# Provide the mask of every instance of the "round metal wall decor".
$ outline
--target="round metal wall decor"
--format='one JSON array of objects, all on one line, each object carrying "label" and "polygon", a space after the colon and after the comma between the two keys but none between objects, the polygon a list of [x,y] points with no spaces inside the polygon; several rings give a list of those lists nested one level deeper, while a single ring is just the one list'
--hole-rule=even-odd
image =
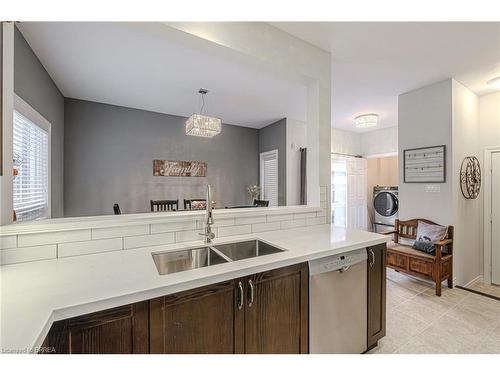
[{"label": "round metal wall decor", "polygon": [[480,166],[479,161],[475,156],[467,156],[463,161],[461,165],[460,173],[460,177],[461,189],[463,196],[467,199],[476,199],[479,194],[481,186],[481,170]]}]

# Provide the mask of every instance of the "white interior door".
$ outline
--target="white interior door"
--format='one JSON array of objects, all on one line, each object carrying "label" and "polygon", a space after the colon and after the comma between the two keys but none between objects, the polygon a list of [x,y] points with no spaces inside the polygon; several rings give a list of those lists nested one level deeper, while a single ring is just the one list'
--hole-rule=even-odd
[{"label": "white interior door", "polygon": [[261,153],[260,156],[260,175],[261,195],[261,199],[265,200],[269,200],[269,206],[278,206],[278,149],[267,152]]},{"label": "white interior door", "polygon": [[347,227],[366,230],[367,228],[367,173],[367,161],[363,158],[348,158],[346,167],[347,173]]},{"label": "white interior door", "polygon": [[492,169],[491,188],[491,262],[492,270],[491,268],[492,283],[500,285],[500,152],[495,152],[491,154],[491,165]]}]

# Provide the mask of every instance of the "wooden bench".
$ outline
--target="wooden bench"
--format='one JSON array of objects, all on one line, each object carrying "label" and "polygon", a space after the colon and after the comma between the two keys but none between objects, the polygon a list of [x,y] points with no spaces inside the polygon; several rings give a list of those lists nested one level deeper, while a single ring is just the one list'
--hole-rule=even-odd
[{"label": "wooden bench", "polygon": [[441,282],[447,279],[448,288],[453,288],[453,226],[448,226],[448,229],[446,238],[435,243],[435,255],[430,254],[415,249],[410,245],[401,244],[399,239],[404,238],[411,240],[416,239],[418,221],[422,221],[429,224],[435,224],[434,222],[424,219],[415,219],[404,221],[396,220],[394,230],[385,232],[383,234],[393,234],[393,243],[387,244],[387,266],[397,271],[431,280],[435,282],[435,290],[437,296],[441,296]]}]

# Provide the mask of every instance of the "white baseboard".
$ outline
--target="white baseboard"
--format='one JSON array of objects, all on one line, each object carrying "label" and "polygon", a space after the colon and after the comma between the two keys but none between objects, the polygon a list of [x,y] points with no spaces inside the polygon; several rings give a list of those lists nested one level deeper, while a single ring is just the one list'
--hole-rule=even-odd
[{"label": "white baseboard", "polygon": [[[474,284],[474,283],[479,281],[483,281],[483,275],[479,275],[472,280],[464,285],[462,286],[465,287],[469,287]],[[455,285],[455,281],[454,279],[454,283]]]}]

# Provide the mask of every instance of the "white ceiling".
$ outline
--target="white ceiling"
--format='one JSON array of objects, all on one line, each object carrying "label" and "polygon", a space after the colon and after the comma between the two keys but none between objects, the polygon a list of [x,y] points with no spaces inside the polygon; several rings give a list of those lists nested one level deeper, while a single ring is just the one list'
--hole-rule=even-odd
[{"label": "white ceiling", "polygon": [[[303,84],[282,78],[259,69],[256,65],[229,60],[227,56],[217,56],[201,49],[196,50],[161,33],[151,31],[151,24],[102,23],[52,22],[22,22],[18,27],[64,96],[176,115],[189,116],[200,109],[198,89],[202,87],[210,90],[208,97],[208,111],[210,115],[218,116],[226,123],[256,128],[260,128],[284,117],[306,121],[307,90]],[[155,24],[156,29],[169,27],[161,24]]]},{"label": "white ceiling", "polygon": [[378,128],[397,126],[397,96],[408,91],[452,77],[464,84],[479,95],[490,93],[494,90],[486,84],[487,79],[500,75],[500,22],[494,23],[461,22],[451,23],[377,23],[286,22],[272,24],[291,34],[330,52],[332,56],[332,127],[352,131],[357,131],[353,124],[353,118],[357,115],[365,113],[376,113],[380,115]]}]

